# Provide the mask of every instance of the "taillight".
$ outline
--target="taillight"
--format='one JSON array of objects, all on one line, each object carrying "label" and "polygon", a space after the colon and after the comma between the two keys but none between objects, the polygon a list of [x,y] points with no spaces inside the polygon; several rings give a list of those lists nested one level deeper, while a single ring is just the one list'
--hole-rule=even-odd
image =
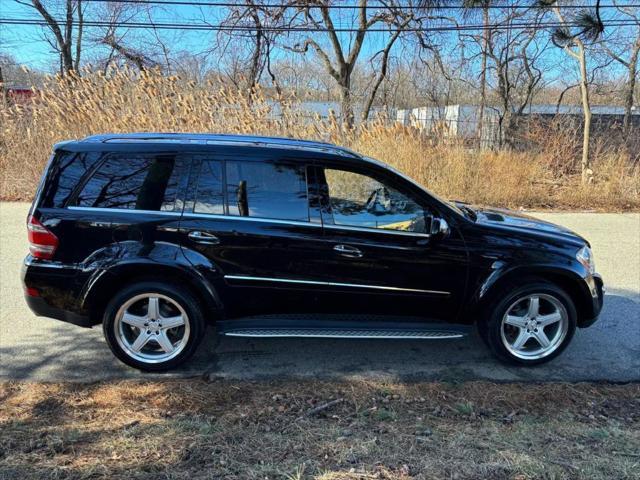
[{"label": "taillight", "polygon": [[31,215],[28,219],[27,226],[28,230],[29,248],[31,255],[37,258],[44,259],[51,259],[54,255],[59,243],[58,238],[50,231],[39,222],[36,218]]}]

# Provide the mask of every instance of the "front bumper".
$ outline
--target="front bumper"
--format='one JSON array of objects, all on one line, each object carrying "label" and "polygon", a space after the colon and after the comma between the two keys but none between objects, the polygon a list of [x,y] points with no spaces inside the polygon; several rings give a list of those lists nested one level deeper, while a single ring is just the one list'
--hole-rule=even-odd
[{"label": "front bumper", "polygon": [[585,280],[589,289],[590,295],[590,303],[585,310],[578,324],[579,328],[585,328],[594,324],[598,319],[603,307],[605,289],[601,275],[596,273],[586,278]]}]

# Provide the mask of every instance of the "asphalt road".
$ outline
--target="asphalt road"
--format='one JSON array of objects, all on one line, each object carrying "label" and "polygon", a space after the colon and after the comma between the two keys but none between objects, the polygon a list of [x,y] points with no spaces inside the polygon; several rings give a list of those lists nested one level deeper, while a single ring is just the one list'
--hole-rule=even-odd
[{"label": "asphalt road", "polygon": [[395,379],[429,379],[454,381],[473,379],[487,379],[499,381],[575,381],[600,380],[621,382],[640,380],[640,214],[560,213],[536,214],[542,218],[564,225],[591,239],[598,271],[603,275],[607,289],[604,309],[599,322],[590,328],[578,331],[572,343],[560,357],[545,365],[533,368],[507,367],[495,361],[476,335],[462,340],[414,341],[400,340],[260,339],[223,338],[218,343],[210,331],[194,358],[182,370],[162,375],[142,374],[119,363],[112,355],[102,337],[102,328],[84,329],[53,320],[33,316],[24,302],[20,279],[20,267],[27,250],[25,221],[28,204],[0,203],[0,379],[19,379],[57,381],[91,381],[116,378],[155,378],[202,375],[244,379],[299,377],[373,377]]}]

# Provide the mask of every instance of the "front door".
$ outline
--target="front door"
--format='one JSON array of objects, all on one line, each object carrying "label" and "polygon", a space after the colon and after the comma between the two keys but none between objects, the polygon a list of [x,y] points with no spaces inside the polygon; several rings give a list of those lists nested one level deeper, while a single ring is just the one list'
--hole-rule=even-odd
[{"label": "front door", "polygon": [[323,204],[324,244],[322,250],[324,279],[332,286],[333,303],[326,304],[336,311],[397,316],[399,320],[407,320],[412,317],[437,321],[449,321],[454,319],[459,311],[464,296],[467,272],[467,255],[464,243],[453,221],[450,233],[446,236],[431,235],[431,220],[442,215],[429,201],[410,189],[403,186],[403,180],[382,169],[346,169],[338,165],[324,164],[316,169]]}]

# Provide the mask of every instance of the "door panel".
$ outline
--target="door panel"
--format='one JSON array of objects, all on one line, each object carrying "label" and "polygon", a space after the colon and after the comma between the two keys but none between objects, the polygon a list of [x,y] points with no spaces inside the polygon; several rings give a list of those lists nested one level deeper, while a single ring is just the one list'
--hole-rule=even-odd
[{"label": "door panel", "polygon": [[316,251],[322,243],[322,229],[319,216],[309,212],[309,196],[305,164],[252,157],[199,156],[194,164],[194,169],[199,172],[199,179],[192,184],[194,193],[181,222],[182,247],[197,251],[208,258],[217,270],[213,275],[228,317],[235,317],[255,314],[300,313],[314,313],[318,307],[318,290],[325,287],[308,281],[319,267]]},{"label": "door panel", "polygon": [[[348,311],[352,313],[360,313],[423,317],[432,320],[454,320],[462,301],[467,270],[466,253],[463,241],[455,231],[446,239],[435,239],[382,232],[349,230],[338,227],[327,227],[324,232],[324,245],[322,251],[324,279],[334,285],[333,289],[337,294],[334,308],[338,311]],[[337,245],[357,249],[360,254],[356,256],[335,249]]]},{"label": "door panel", "polygon": [[450,321],[455,319],[464,297],[467,271],[467,254],[463,239],[455,226],[445,238],[430,235],[431,218],[440,214],[430,206],[428,198],[421,198],[404,186],[403,181],[384,170],[380,171],[364,168],[346,170],[338,165],[326,164],[315,173],[318,178],[325,244],[321,251],[325,260],[324,279],[333,286],[338,300],[333,305],[339,310],[361,313],[424,317],[430,320]]},{"label": "door panel", "polygon": [[[229,317],[274,313],[312,313],[317,310],[317,285],[301,283],[313,277],[313,271],[323,267],[316,253],[322,241],[320,224],[303,225],[237,218],[195,214],[185,214],[182,219],[183,247],[195,250],[206,256],[218,268],[216,284]],[[216,236],[217,242],[209,244],[194,241],[188,234],[196,231]]]}]

